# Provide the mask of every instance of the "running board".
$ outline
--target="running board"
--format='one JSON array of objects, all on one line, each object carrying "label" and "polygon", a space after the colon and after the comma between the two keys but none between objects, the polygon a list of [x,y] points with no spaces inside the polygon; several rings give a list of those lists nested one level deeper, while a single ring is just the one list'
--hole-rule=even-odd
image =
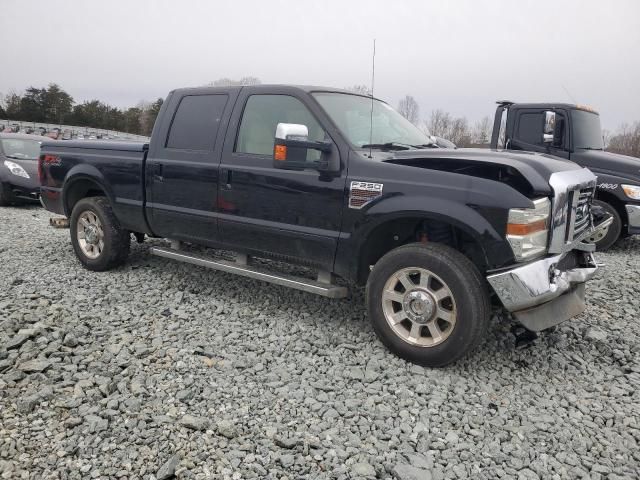
[{"label": "running board", "polygon": [[348,294],[348,289],[345,287],[313,280],[281,274],[271,273],[246,264],[242,262],[234,262],[223,260],[215,260],[209,259],[168,248],[156,247],[150,247],[150,253],[154,255],[179,261],[239,275],[279,285],[296,289],[330,298],[345,298]]}]

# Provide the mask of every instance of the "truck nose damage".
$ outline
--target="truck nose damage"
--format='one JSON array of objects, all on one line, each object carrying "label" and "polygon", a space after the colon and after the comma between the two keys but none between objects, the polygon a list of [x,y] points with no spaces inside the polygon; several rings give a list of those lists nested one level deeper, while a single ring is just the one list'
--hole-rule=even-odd
[{"label": "truck nose damage", "polygon": [[598,268],[592,253],[596,245],[585,243],[585,239],[592,237],[609,226],[614,219],[610,217],[594,216],[591,211],[590,196],[586,194],[595,188],[595,176],[585,169],[576,172],[564,172],[554,175],[550,182],[554,189],[552,235],[549,242],[552,255],[527,264],[488,275],[487,280],[500,300],[504,308],[509,312],[527,329],[536,332],[550,328],[581,313],[585,308],[585,283],[595,275]]}]

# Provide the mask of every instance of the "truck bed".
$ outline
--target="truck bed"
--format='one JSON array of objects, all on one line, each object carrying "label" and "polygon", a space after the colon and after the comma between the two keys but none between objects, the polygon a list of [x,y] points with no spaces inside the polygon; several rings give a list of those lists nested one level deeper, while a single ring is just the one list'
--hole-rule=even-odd
[{"label": "truck bed", "polygon": [[[148,147],[147,143],[133,142],[81,141],[54,141],[42,143],[41,152],[42,157],[58,159],[42,162],[41,196],[46,208],[68,217],[70,213],[65,200],[71,195],[84,193],[83,178],[89,178],[100,183],[112,203],[114,211],[124,226],[135,231],[139,230],[141,225],[146,225],[144,210],[144,164]],[[62,194],[62,188],[66,181],[66,198]]]}]

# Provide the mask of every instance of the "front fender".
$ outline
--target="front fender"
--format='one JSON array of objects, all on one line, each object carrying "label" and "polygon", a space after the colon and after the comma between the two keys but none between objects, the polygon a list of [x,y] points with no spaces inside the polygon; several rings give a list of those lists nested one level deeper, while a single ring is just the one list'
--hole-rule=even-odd
[{"label": "front fender", "polygon": [[640,182],[636,180],[627,178],[623,176],[600,172],[592,169],[593,173],[597,176],[597,193],[604,193],[615,196],[621,203],[628,203],[632,200],[627,197],[622,188],[622,185],[631,185],[640,186]]},{"label": "front fender", "polygon": [[[405,218],[421,218],[427,220],[435,220],[446,223],[464,232],[474,239],[481,250],[486,264],[491,269],[513,262],[513,253],[503,235],[497,231],[496,225],[506,222],[506,209],[474,207],[447,199],[418,195],[398,195],[396,196],[384,197],[372,203],[363,213],[359,221],[354,224],[353,229],[348,238],[341,237],[336,259],[335,271],[340,275],[354,280],[358,275],[360,253],[367,240],[376,229],[386,223]],[[493,224],[487,217],[493,220]]]}]

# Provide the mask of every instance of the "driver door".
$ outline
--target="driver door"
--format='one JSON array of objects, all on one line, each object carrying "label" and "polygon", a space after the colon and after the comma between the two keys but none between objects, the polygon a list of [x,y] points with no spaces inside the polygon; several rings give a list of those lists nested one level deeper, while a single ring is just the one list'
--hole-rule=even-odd
[{"label": "driver door", "polygon": [[[246,252],[263,253],[328,270],[332,268],[340,230],[346,175],[344,167],[339,173],[329,176],[311,168],[303,170],[285,170],[273,168],[273,155],[275,131],[278,123],[293,123],[308,126],[310,140],[331,140],[318,120],[312,109],[317,106],[307,104],[303,96],[299,97],[289,90],[274,91],[264,94],[264,89],[244,87],[238,100],[238,108],[231,123],[221,159],[218,203],[220,235],[224,243]],[[312,161],[320,152],[310,150],[307,158]],[[339,155],[336,144],[329,155]]]}]

